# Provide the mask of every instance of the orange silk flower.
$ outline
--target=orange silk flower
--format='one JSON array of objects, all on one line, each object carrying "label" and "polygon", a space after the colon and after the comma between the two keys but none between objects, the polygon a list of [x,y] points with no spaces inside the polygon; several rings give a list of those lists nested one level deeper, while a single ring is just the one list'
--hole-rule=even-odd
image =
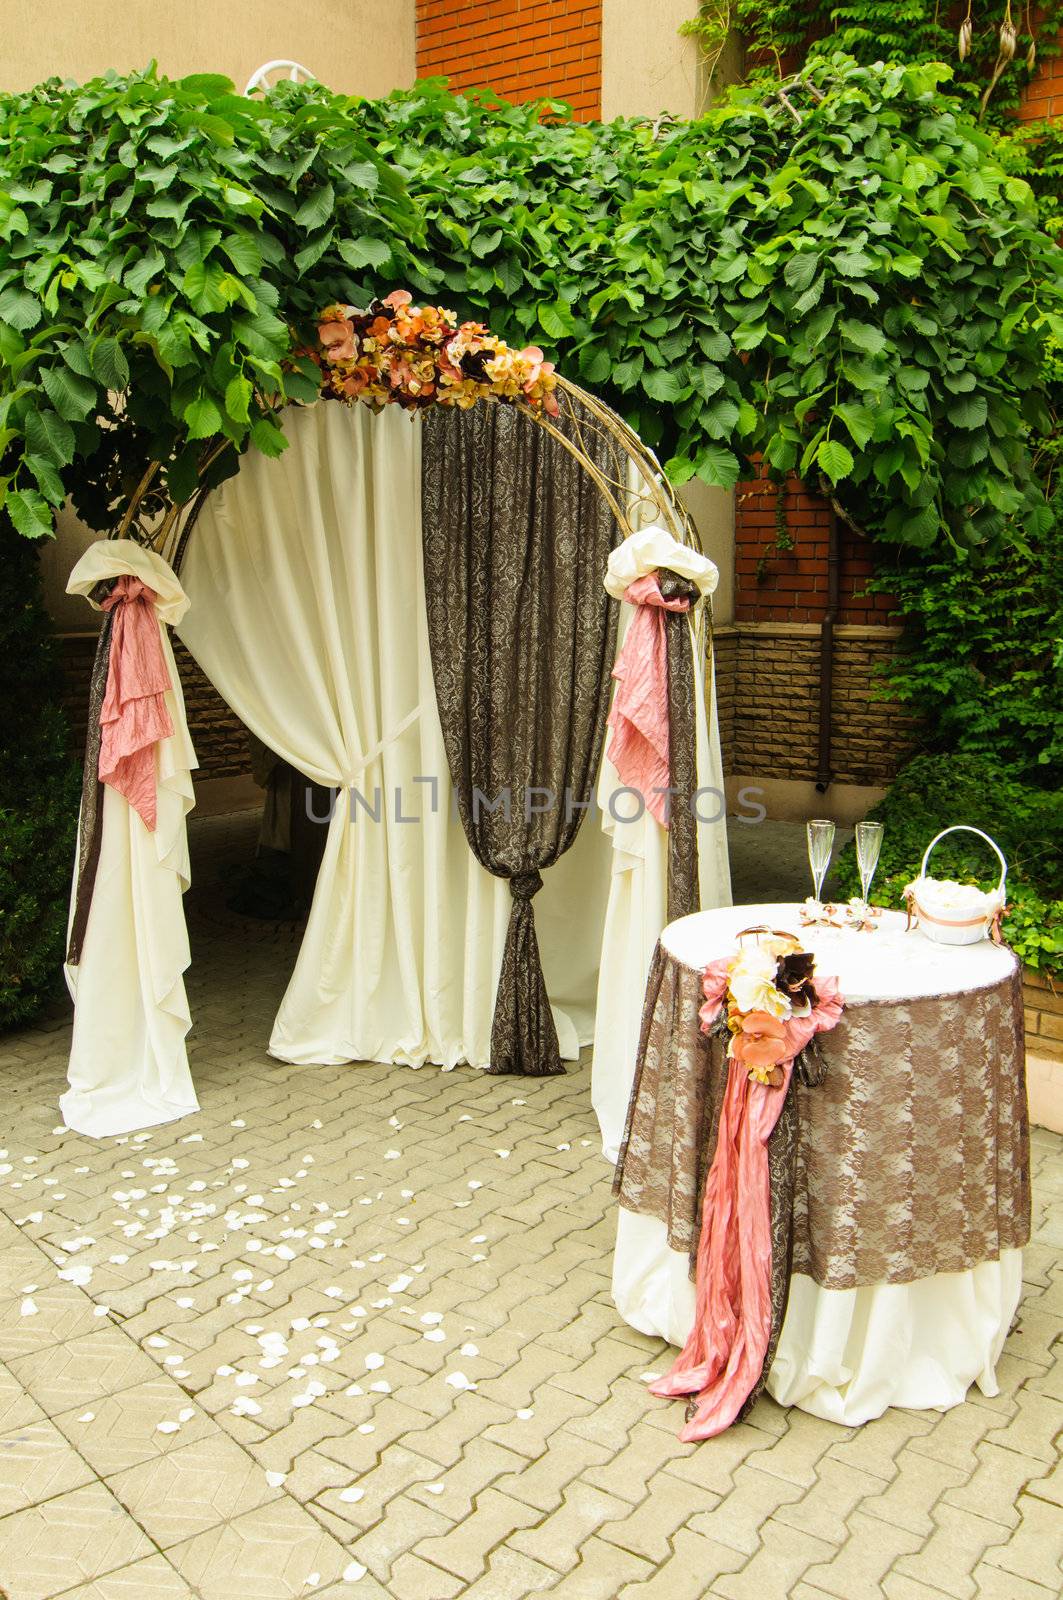
[{"label": "orange silk flower", "polygon": [[738,1064],[763,1082],[771,1082],[772,1070],[788,1056],[783,1022],[764,1011],[756,1009],[739,1018],[739,1028],[732,1039],[729,1053]]}]

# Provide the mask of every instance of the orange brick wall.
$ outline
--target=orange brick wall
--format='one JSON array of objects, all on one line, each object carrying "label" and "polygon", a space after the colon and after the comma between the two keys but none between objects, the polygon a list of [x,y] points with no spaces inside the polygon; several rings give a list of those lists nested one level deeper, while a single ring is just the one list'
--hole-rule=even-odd
[{"label": "orange brick wall", "polygon": [[447,76],[453,89],[490,88],[512,102],[551,96],[569,101],[577,117],[586,121],[600,116],[602,0],[416,0],[417,77]]},{"label": "orange brick wall", "polygon": [[[827,500],[807,492],[795,478],[787,482],[783,502],[786,529],[795,544],[787,553],[774,549],[778,525],[778,487],[764,478],[737,485],[735,505],[736,621],[816,623],[823,619],[827,598],[827,556],[832,508]],[[839,622],[857,625],[881,625],[889,622],[896,603],[886,595],[861,594],[873,571],[868,542],[844,525],[840,529]]]},{"label": "orange brick wall", "polygon": [[1019,109],[1019,118],[1024,121],[1036,121],[1063,118],[1063,56],[1057,56],[1043,61],[1024,94]]}]

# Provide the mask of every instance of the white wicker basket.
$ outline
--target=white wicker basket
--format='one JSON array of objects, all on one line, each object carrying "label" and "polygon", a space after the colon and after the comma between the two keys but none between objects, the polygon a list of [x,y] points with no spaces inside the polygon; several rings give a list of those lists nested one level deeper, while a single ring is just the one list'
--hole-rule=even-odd
[{"label": "white wicker basket", "polygon": [[[1006,861],[997,844],[980,829],[966,825],[956,825],[940,832],[926,848],[918,877],[905,890],[910,920],[916,920],[924,933],[935,942],[952,945],[967,945],[980,941],[994,931],[1005,905]],[[927,866],[931,852],[940,840],[953,831],[970,831],[987,842],[997,855],[1001,868],[999,884],[993,892],[973,891],[970,886],[960,886],[948,880],[938,880],[927,876]],[[961,898],[970,903],[961,906],[949,905],[949,901],[958,898],[953,892],[959,888],[963,892]]]}]

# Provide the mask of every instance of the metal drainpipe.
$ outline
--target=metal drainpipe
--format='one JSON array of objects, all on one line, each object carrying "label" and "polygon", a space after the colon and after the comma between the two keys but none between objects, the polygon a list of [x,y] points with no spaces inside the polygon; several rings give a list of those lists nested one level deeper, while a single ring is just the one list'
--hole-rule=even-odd
[{"label": "metal drainpipe", "polygon": [[829,525],[827,577],[827,606],[821,623],[820,642],[818,754],[816,789],[821,794],[826,792],[831,780],[832,691],[833,687],[833,646],[834,628],[839,602],[839,576],[840,558],[837,516],[832,508]]}]

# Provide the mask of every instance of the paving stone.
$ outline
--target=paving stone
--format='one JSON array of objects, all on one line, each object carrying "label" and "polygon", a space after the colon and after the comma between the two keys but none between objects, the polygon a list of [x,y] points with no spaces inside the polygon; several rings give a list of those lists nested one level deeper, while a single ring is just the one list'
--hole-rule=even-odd
[{"label": "paving stone", "polygon": [[718,1578],[714,1585],[715,1592],[732,1600],[762,1600],[765,1595],[786,1595],[809,1568],[829,1555],[831,1547],[823,1540],[772,1519],[761,1529],[762,1543],[750,1561],[740,1572]]},{"label": "paving stone", "polygon": [[957,1487],[965,1482],[965,1475],[962,1471],[936,1459],[904,1450],[897,1458],[897,1475],[885,1491],[864,1499],[861,1508],[863,1512],[925,1537],[932,1533],[931,1511],[948,1489]]},{"label": "paving stone", "polygon": [[721,1576],[739,1570],[749,1559],[746,1554],[700,1534],[691,1527],[679,1530],[672,1542],[672,1555],[649,1577],[628,1584],[618,1592],[618,1600],[704,1600]]},{"label": "paving stone", "polygon": [[42,1408],[51,1415],[79,1406],[86,1406],[103,1395],[111,1394],[156,1377],[159,1369],[121,1329],[105,1326],[93,1333],[48,1347],[33,1354],[18,1356],[8,1361],[11,1369]]},{"label": "paving stone", "polygon": [[803,1576],[805,1582],[838,1600],[852,1600],[856,1597],[873,1596],[879,1591],[883,1578],[904,1555],[919,1549],[922,1543],[920,1536],[856,1510],[849,1517],[850,1537],[833,1558],[823,1564],[810,1567]]},{"label": "paving stone", "polygon": [[698,1533],[751,1557],[761,1544],[761,1528],[781,1506],[801,1500],[801,1489],[787,1480],[764,1473],[746,1463],[735,1471],[733,1489],[713,1510],[699,1513],[691,1520],[691,1528]]},{"label": "paving stone", "polygon": [[389,1585],[395,1600],[455,1600],[466,1591],[463,1580],[433,1565],[417,1555],[407,1553],[399,1557],[392,1566],[389,1578]]},{"label": "paving stone", "polygon": [[0,1435],[42,1419],[44,1414],[13,1373],[0,1362]]},{"label": "paving stone", "polygon": [[155,1555],[95,1579],[89,1583],[65,1592],[62,1600],[196,1600],[195,1592],[161,1555]]},{"label": "paving stone", "polygon": [[471,1582],[486,1571],[488,1554],[519,1529],[533,1526],[540,1521],[540,1512],[492,1488],[480,1495],[475,1512],[457,1527],[448,1530],[439,1537],[428,1539],[419,1546],[417,1552],[433,1563]]},{"label": "paving stone", "polygon": [[986,1563],[1034,1583],[1059,1588],[1063,1562],[1063,1518],[1054,1504],[1024,1494],[1019,1504],[1020,1516],[1019,1526],[1006,1541],[986,1553]]},{"label": "paving stone", "polygon": [[630,1552],[591,1536],[580,1546],[577,1564],[547,1591],[553,1600],[614,1600],[621,1587],[644,1581],[652,1575],[653,1567]]},{"label": "paving stone", "polygon": [[344,1549],[294,1502],[283,1499],[216,1526],[168,1550],[167,1557],[179,1572],[205,1600],[292,1600],[307,1593],[307,1576],[318,1572],[322,1586],[337,1580],[350,1559]]},{"label": "paving stone", "polygon": [[593,1534],[610,1528],[629,1513],[628,1504],[580,1481],[574,1481],[565,1492],[562,1504],[535,1527],[511,1535],[507,1541],[509,1546],[561,1572],[569,1572],[577,1563],[580,1549]]},{"label": "paving stone", "polygon": [[109,1488],[163,1551],[172,1546],[279,1497],[279,1489],[270,1488],[260,1467],[235,1443],[222,1434],[191,1443],[108,1479]]},{"label": "paving stone", "polygon": [[29,1422],[18,1430],[0,1435],[0,1517],[73,1490],[93,1480],[94,1474],[61,1433],[48,1421]]},{"label": "paving stone", "polygon": [[646,1486],[646,1493],[633,1512],[625,1502],[613,1501],[623,1506],[622,1515],[600,1529],[600,1536],[606,1541],[627,1550],[653,1564],[659,1564],[668,1559],[674,1534],[696,1515],[706,1513],[706,1496],[701,1488],[678,1479],[668,1480],[663,1474]]},{"label": "paving stone", "polygon": [[154,1553],[150,1543],[136,1523],[102,1484],[95,1482],[0,1519],[0,1591],[11,1600],[44,1600]]}]

